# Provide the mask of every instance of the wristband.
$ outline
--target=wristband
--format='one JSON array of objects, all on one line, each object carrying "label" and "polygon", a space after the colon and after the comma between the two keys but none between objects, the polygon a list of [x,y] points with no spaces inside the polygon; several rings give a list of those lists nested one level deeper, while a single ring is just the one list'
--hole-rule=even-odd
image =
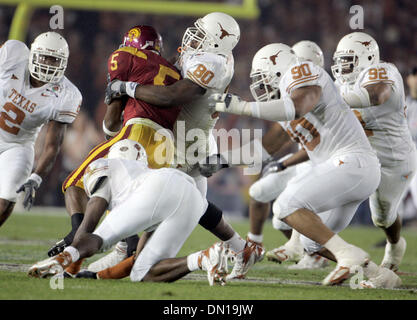
[{"label": "wristband", "polygon": [[105,125],[105,121],[103,119],[102,128],[104,133],[109,136],[113,137],[118,134],[118,131],[116,132],[108,130]]},{"label": "wristband", "polygon": [[29,178],[29,180],[30,180],[34,181],[37,185],[38,189],[41,183],[42,183],[42,179],[38,174],[34,173],[33,172]]},{"label": "wristband", "polygon": [[126,94],[132,98],[135,98],[135,93],[136,87],[140,84],[138,83],[129,81],[127,82],[126,83]]}]

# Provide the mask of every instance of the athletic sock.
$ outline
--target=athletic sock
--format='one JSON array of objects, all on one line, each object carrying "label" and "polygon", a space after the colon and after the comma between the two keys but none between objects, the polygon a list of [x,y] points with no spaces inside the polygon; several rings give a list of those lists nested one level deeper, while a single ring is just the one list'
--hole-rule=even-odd
[{"label": "athletic sock", "polygon": [[245,240],[241,238],[237,232],[236,231],[232,238],[224,242],[229,245],[230,249],[234,251],[235,252],[239,252],[243,250],[245,248],[246,242]]},{"label": "athletic sock", "polygon": [[71,245],[74,239],[74,237],[79,227],[82,222],[84,217],[84,213],[76,213],[71,216],[71,221],[72,229],[68,235],[64,237],[65,244],[68,246]]},{"label": "athletic sock", "polygon": [[290,239],[287,241],[286,246],[295,246],[297,247],[302,246],[300,238],[301,234],[297,231],[294,229],[293,228],[292,233]]},{"label": "athletic sock", "polygon": [[76,262],[80,257],[80,255],[78,249],[72,246],[69,246],[65,248],[63,252],[67,252],[71,257],[72,263]]},{"label": "athletic sock", "polygon": [[328,249],[335,257],[338,261],[340,257],[340,253],[345,249],[351,245],[345,241],[336,234],[334,236],[327,241],[324,245],[324,247]]},{"label": "athletic sock", "polygon": [[198,262],[201,251],[194,253],[187,256],[187,265],[188,269],[192,272],[200,269]]},{"label": "athletic sock", "polygon": [[248,232],[248,239],[255,242],[260,243],[262,243],[263,239],[263,235],[262,234],[258,235],[253,234],[250,232]]}]

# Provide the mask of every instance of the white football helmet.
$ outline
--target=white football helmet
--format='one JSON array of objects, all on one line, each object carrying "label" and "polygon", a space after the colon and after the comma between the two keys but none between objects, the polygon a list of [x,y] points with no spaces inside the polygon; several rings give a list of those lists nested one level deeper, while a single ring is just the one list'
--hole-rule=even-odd
[{"label": "white football helmet", "polygon": [[182,44],[181,53],[188,52],[202,51],[222,54],[227,55],[231,53],[231,52],[238,42],[240,38],[240,28],[234,18],[227,14],[219,12],[213,12],[199,19],[194,23],[194,27],[187,28],[182,39]]},{"label": "white football helmet", "polygon": [[69,49],[66,40],[59,34],[55,32],[45,32],[36,37],[31,45],[28,68],[32,77],[40,81],[47,83],[56,83],[60,81],[64,75],[67,65],[69,54]]},{"label": "white football helmet", "polygon": [[299,59],[304,60],[310,61],[319,66],[323,68],[324,66],[324,60],[323,53],[320,47],[314,42],[307,40],[302,40],[295,44],[292,48]]},{"label": "white football helmet", "polygon": [[147,156],[146,152],[143,146],[136,141],[128,139],[124,139],[119,141],[112,145],[109,151],[107,158],[110,159],[118,159],[137,160],[143,162],[146,166],[148,165]]},{"label": "white football helmet", "polygon": [[256,101],[267,101],[280,98],[279,85],[281,78],[290,66],[298,62],[297,57],[291,47],[281,43],[273,43],[265,46],[258,51],[253,58],[250,76],[252,82],[250,86],[251,93]]},{"label": "white football helmet", "polygon": [[339,42],[336,51],[333,56],[334,64],[331,68],[334,77],[339,80],[342,84],[352,84],[356,79],[361,71],[370,66],[379,62],[380,57],[379,54],[379,48],[377,43],[374,38],[367,34],[362,32],[353,32],[343,37]]}]

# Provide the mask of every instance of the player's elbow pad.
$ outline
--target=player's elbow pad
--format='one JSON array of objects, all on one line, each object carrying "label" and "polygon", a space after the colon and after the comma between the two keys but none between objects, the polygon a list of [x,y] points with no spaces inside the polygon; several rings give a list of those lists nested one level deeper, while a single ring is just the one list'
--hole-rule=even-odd
[{"label": "player's elbow pad", "polygon": [[258,118],[266,120],[275,121],[290,121],[295,119],[295,115],[296,113],[294,103],[290,97],[284,97],[286,98],[265,102],[251,102],[251,109],[252,115]]},{"label": "player's elbow pad", "polygon": [[354,108],[365,108],[371,106],[369,94],[366,88],[362,87],[359,87],[345,93],[342,93],[342,96],[346,103],[350,106]]}]

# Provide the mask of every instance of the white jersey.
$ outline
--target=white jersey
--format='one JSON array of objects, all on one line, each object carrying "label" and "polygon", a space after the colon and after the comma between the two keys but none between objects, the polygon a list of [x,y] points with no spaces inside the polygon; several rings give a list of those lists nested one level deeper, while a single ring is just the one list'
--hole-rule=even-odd
[{"label": "white jersey", "polygon": [[[192,151],[201,150],[198,152],[205,151],[198,158],[205,158],[206,152],[210,150],[210,136],[215,125],[218,119],[218,115],[208,106],[209,100],[209,96],[216,93],[224,93],[229,85],[234,73],[234,62],[232,54],[227,57],[222,55],[204,52],[198,53],[184,54],[179,64],[183,78],[189,79],[206,90],[205,94],[200,98],[190,103],[183,106],[176,123],[174,127],[176,140],[177,162],[184,162],[187,149],[193,144]],[[193,140],[199,133],[197,144]],[[194,133],[192,129],[200,129]]]},{"label": "white jersey", "polygon": [[354,111],[365,130],[365,132],[380,161],[383,166],[393,166],[399,161],[406,160],[414,148],[411,136],[406,119],[404,87],[401,75],[395,66],[389,63],[381,62],[362,71],[353,86],[354,90],[379,82],[383,82],[391,85],[392,89],[390,97],[386,102],[380,105],[372,106],[366,108],[354,109]]},{"label": "white jersey", "polygon": [[25,44],[17,40],[8,40],[0,48],[0,139],[0,145],[11,145],[15,144],[33,146],[37,136],[43,124],[50,120],[66,123],[72,123],[79,111],[81,103],[82,97],[78,89],[64,76],[60,82],[55,84],[46,84],[41,87],[37,88],[32,87],[29,80],[30,76],[28,68],[29,50]]},{"label": "white jersey", "polygon": [[[95,195],[95,191],[100,189],[100,191],[98,196],[105,198],[109,204],[109,211],[121,204],[149,178],[155,173],[169,170],[174,171],[181,175],[195,186],[194,180],[186,174],[174,169],[167,168],[157,169],[150,169],[142,162],[134,160],[101,158],[91,163],[87,168],[83,178],[85,188],[88,196],[90,197]],[[99,181],[101,177],[108,177],[104,190],[100,188]]]},{"label": "white jersey", "polygon": [[317,105],[309,112],[302,117],[292,121],[283,121],[279,122],[288,133],[293,140],[301,144],[306,150],[310,158],[315,164],[323,162],[334,156],[339,155],[364,152],[371,155],[374,155],[370,145],[359,122],[348,106],[341,97],[335,85],[330,77],[325,70],[311,62],[299,62],[291,67],[283,76],[279,86],[282,97],[291,96],[292,91],[298,88],[308,86],[320,86],[322,90],[322,95]]},{"label": "white jersey", "polygon": [[413,99],[411,96],[407,96],[406,101],[406,110],[408,125],[411,135],[412,139],[417,147],[417,99]]}]

